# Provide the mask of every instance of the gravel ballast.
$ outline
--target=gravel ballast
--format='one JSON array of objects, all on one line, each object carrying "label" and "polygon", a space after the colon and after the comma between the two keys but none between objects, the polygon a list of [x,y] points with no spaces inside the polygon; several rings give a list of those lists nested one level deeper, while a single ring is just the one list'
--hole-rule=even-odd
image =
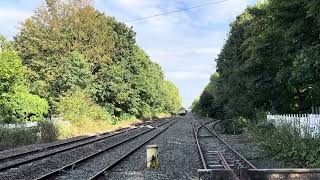
[{"label": "gravel ballast", "polygon": [[[106,175],[106,179],[118,180],[122,179],[153,180],[162,179],[160,180],[185,179],[198,179],[197,170],[202,167],[200,163],[196,145],[192,132],[191,119],[189,115],[183,117],[176,123],[167,130],[151,141],[141,148],[110,171]],[[160,166],[160,170],[150,170],[146,168],[146,145],[157,144],[159,149]]]},{"label": "gravel ballast", "polygon": [[[198,175],[197,170],[202,168],[194,136],[191,122],[198,126],[192,118],[191,114],[179,118],[174,124],[119,163],[105,174],[105,179],[118,180],[126,179],[149,180],[194,179],[198,179]],[[138,147],[163,129],[171,124],[171,121],[160,121],[153,125],[157,125],[167,122],[169,123],[153,130],[150,130],[150,126],[146,126],[93,143],[75,148],[71,150],[60,153],[26,164],[0,172],[0,179],[34,179],[54,170],[62,167],[101,150],[110,147],[118,142],[127,138],[141,133],[149,129],[149,131],[138,137],[132,140],[128,141],[76,165],[71,168],[61,172],[55,179],[87,179],[115,162],[136,147]],[[278,166],[274,162],[264,158],[254,142],[247,135],[221,135],[227,142],[251,162],[259,168],[275,168]],[[200,143],[205,151],[220,151],[230,155],[228,148],[217,139],[212,139],[207,131],[200,131],[200,136],[202,136]],[[151,170],[146,168],[146,146],[153,144],[159,145],[160,170]],[[40,152],[27,157],[29,158],[40,156],[57,150],[60,148]],[[16,159],[1,163],[0,167],[21,160],[21,158]],[[233,159],[232,154],[229,158]]]},{"label": "gravel ballast", "polygon": [[246,158],[259,169],[271,169],[278,168],[280,167],[279,163],[271,159],[266,158],[264,154],[259,148],[255,142],[247,135],[249,134],[234,135],[230,135],[222,134],[224,135],[220,135],[227,143],[242,155]]},{"label": "gravel ballast", "polygon": [[[0,179],[33,179],[52,171],[52,170],[63,166],[89,155],[102,149],[113,144],[121,139],[128,137],[151,128],[147,127],[141,127],[141,128],[114,136],[105,140],[99,141],[95,143],[79,147],[72,150],[61,153],[45,158],[23,165],[22,165],[17,168],[12,168],[6,171],[0,173]],[[37,156],[48,153],[48,151],[44,151],[27,157],[28,159]],[[16,161],[21,161],[21,158],[16,160],[1,164],[2,167],[15,162]],[[154,124],[160,124],[158,122]]]},{"label": "gravel ballast", "polygon": [[[249,134],[244,133],[244,134],[237,135],[223,134],[219,134],[220,137],[239,153],[244,157],[257,168],[260,169],[275,169],[280,167],[279,163],[273,160],[268,158],[264,155],[263,151],[261,151],[256,143],[249,135]],[[204,119],[198,118],[200,121],[204,122],[208,121],[208,119]],[[219,151],[219,148],[215,148],[218,149]]]}]

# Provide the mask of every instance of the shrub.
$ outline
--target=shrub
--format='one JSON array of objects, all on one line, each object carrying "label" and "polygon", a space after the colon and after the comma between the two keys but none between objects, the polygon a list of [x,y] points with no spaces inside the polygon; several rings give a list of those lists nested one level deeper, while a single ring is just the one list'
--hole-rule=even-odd
[{"label": "shrub", "polygon": [[[158,112],[159,113],[154,113],[153,117],[156,118],[161,119],[159,118],[164,118],[169,117],[172,115],[168,113],[164,113]],[[173,114],[175,114],[174,112]]]},{"label": "shrub", "polygon": [[222,119],[221,124],[224,130],[224,133],[231,134],[240,134],[245,130],[249,123],[249,120],[244,118],[240,116],[240,117],[233,119],[229,119],[223,120]]},{"label": "shrub", "polygon": [[305,129],[303,129],[304,133],[301,133],[301,129],[295,128],[290,124],[286,124],[280,125],[276,127],[272,124],[268,123],[262,123],[251,129],[251,131],[257,142],[259,146],[265,153],[269,157],[282,162],[284,165],[288,165],[292,167],[302,167],[311,168],[320,166],[320,135],[312,135],[312,132]]},{"label": "shrub", "polygon": [[30,144],[38,142],[38,138],[37,134],[38,132],[38,128],[18,128],[10,129],[2,127],[0,127],[0,147],[2,150],[12,148],[17,146]]},{"label": "shrub", "polygon": [[87,121],[103,121],[111,123],[111,119],[112,119],[111,115],[104,109],[98,105],[94,103],[90,95],[86,91],[82,90],[79,88],[75,88],[75,89],[67,93],[66,96],[61,98],[57,108],[60,115],[62,117],[66,120],[70,121],[73,124],[81,126],[85,124],[86,124]]},{"label": "shrub", "polygon": [[58,139],[58,130],[53,123],[45,121],[41,122],[39,122],[38,126],[29,128],[8,128],[0,126],[0,149],[4,150],[5,149],[13,148],[19,146],[32,144],[37,143],[45,143],[54,141]]},{"label": "shrub", "polygon": [[2,95],[2,99],[0,96],[0,111],[1,113],[0,118],[0,122],[4,122],[11,123],[13,122],[18,123],[41,121],[43,120],[43,115],[47,114],[48,112],[48,104],[46,100],[40,98],[39,96],[33,95],[27,92],[20,91],[13,94],[10,94]]},{"label": "shrub", "polygon": [[17,54],[13,51],[9,50],[4,50],[6,51],[0,52],[0,112],[0,122],[18,122],[35,121],[39,121],[43,120],[43,115],[48,114],[48,104],[46,100],[42,99],[38,96],[30,94],[26,85],[26,81],[22,64],[21,60]]},{"label": "shrub", "polygon": [[47,121],[43,121],[38,124],[39,131],[40,129],[41,142],[51,142],[57,140],[59,135],[59,132],[57,128],[54,123],[49,122]]},{"label": "shrub", "polygon": [[59,136],[58,134],[59,139],[69,138],[74,136],[73,132],[72,125],[66,121],[59,120],[55,120],[54,123],[55,126],[59,134]]},{"label": "shrub", "polygon": [[126,113],[124,113],[120,115],[117,119],[120,121],[132,121],[136,120],[136,117],[133,115]]}]

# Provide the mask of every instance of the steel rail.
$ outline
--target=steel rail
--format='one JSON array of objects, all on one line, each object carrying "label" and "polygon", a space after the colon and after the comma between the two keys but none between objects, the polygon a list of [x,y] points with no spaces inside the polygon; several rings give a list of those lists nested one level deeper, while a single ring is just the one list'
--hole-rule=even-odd
[{"label": "steel rail", "polygon": [[231,169],[229,165],[224,157],[221,153],[222,152],[218,151],[217,154],[221,162],[224,167],[224,169],[228,170],[232,170]]},{"label": "steel rail", "polygon": [[[223,167],[223,169],[231,172],[231,175],[234,180],[240,180],[232,170],[230,166],[227,161],[221,153],[220,151],[215,152],[217,153],[219,160],[221,163]],[[204,127],[207,129],[210,129],[205,125],[212,123],[212,121],[208,120],[206,122],[202,123],[198,120],[197,120],[200,124],[199,128],[197,129],[197,133],[199,133],[199,130]],[[213,127],[219,123],[219,121],[215,121],[213,125],[211,126]],[[198,151],[199,151],[201,155],[202,153],[202,151],[200,146],[198,146]],[[206,162],[204,158],[202,158],[202,163],[205,164],[206,164]],[[213,137],[216,135],[214,134],[212,135],[215,135],[211,137]],[[211,132],[212,134],[212,131],[208,131]],[[207,169],[206,167],[205,169]]]},{"label": "steel rail", "polygon": [[[111,137],[125,133],[136,129],[140,128],[140,126],[135,128],[123,131],[117,132],[115,134],[111,134],[105,137],[97,138],[99,139],[94,139],[90,141],[80,144],[77,145],[64,148],[51,153],[42,155],[28,159],[9,165],[2,167],[0,167],[0,172],[23,165],[41,159],[54,155],[60,153],[83,146],[100,141],[105,140]],[[169,122],[165,122],[163,123],[167,123]]]},{"label": "steel rail", "polygon": [[[205,127],[215,136],[224,144],[231,150],[244,162],[249,166],[250,166],[250,169],[258,169],[244,157],[238,152],[233,148],[226,142],[212,129],[211,129],[205,125],[203,126]],[[215,123],[215,126],[217,123],[219,122]],[[201,123],[200,120],[199,122]]]},{"label": "steel rail", "polygon": [[206,163],[206,162],[203,155],[199,141],[198,136],[198,130],[200,129],[195,129],[195,125],[193,124],[192,123],[193,129],[193,134],[196,141],[198,151],[202,164],[202,165],[204,169],[208,169]]},{"label": "steel rail", "polygon": [[176,120],[172,123],[167,127],[166,127],[159,132],[157,133],[153,136],[149,138],[144,142],[140,144],[137,148],[133,149],[129,152],[110,165],[99,172],[93,176],[88,179],[89,180],[93,180],[97,179],[103,175],[112,168],[118,164],[127,157],[129,156],[144,145],[159,135],[170,127],[178,121]]},{"label": "steel rail", "polygon": [[[136,129],[143,125],[147,124],[144,122],[145,123],[141,123],[134,125],[138,127],[135,127],[130,129],[126,128],[117,129],[117,130],[94,135],[93,136],[89,136],[73,140],[47,146],[43,147],[20,153],[14,154],[9,156],[3,157],[0,158],[0,163],[3,163],[9,160],[11,160],[19,157],[33,154],[44,151],[45,150],[49,150],[63,146],[79,142],[84,141],[90,139],[96,138],[98,137],[97,141],[101,140],[104,138],[108,138],[115,135],[119,134]],[[107,135],[110,134],[111,136],[104,137],[98,138],[101,136]]]},{"label": "steel rail", "polygon": [[74,167],[74,165],[78,164],[96,156],[116,147],[124,143],[144,134],[153,130],[170,122],[170,121],[162,123],[161,124],[155,127],[153,127],[145,131],[139,133],[135,135],[128,138],[122,140],[106,148],[102,149],[97,152],[85,157],[78,160],[74,162],[68,164],[60,168],[54,170],[38,178],[35,179],[37,180],[48,179],[60,173],[60,172],[70,168]]},{"label": "steel rail", "polygon": [[[191,125],[193,125],[193,129],[194,135],[196,142],[198,151],[202,164],[202,165],[204,169],[208,169],[207,164],[204,157],[203,152],[202,152],[200,143],[199,138],[199,131],[202,127],[204,125],[200,123],[200,127],[199,127],[196,129],[194,124]],[[191,117],[194,122],[194,118],[192,114]]]}]

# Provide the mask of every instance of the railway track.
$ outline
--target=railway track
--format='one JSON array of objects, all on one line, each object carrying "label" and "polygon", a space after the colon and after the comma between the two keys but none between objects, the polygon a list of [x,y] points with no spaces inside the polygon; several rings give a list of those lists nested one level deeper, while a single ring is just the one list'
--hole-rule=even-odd
[{"label": "railway track", "polygon": [[[97,171],[92,171],[90,177],[86,174],[81,174],[83,178],[76,176],[70,176],[73,177],[78,177],[74,179],[93,179],[102,176],[106,170],[107,171],[123,159],[128,156],[136,150],[171,126],[176,120],[174,120],[157,123],[153,126],[140,126],[133,129],[120,130],[110,134],[104,134],[97,137],[86,138],[74,141],[74,142],[63,143],[55,146],[49,147],[50,152],[47,152],[47,149],[39,149],[28,152],[17,154],[3,158],[1,159],[5,162],[0,165],[0,179],[4,178],[7,179],[16,179],[9,173],[22,166],[28,166],[23,170],[26,177],[28,171],[32,171],[33,173],[40,172],[27,177],[26,179],[53,179],[68,175],[64,172],[72,172],[75,168],[78,170],[82,168],[86,169],[94,163],[99,161],[99,157],[109,154],[111,155],[107,160],[109,164],[102,169],[99,163],[100,168],[96,168]],[[71,157],[65,156],[57,156],[61,154],[71,154],[77,150],[80,151],[85,147],[86,147],[85,153],[80,152],[80,156],[59,165],[50,166],[50,160],[58,158],[65,159]],[[113,160],[112,157],[119,157],[115,152],[121,150],[121,147],[128,145],[132,144],[132,148],[124,148],[127,152],[122,153],[122,155],[120,159]],[[41,162],[37,165],[42,165],[46,167],[43,173],[41,167],[33,167],[33,162]],[[141,144],[134,143],[138,139]],[[103,144],[97,146],[95,144]]]},{"label": "railway track", "polygon": [[228,179],[239,179],[246,175],[241,171],[244,169],[257,169],[257,168],[226,142],[219,136],[213,128],[219,121],[212,121],[202,122],[194,119],[193,124],[193,130],[194,136],[196,140],[199,155],[202,163],[202,167],[204,171],[208,171],[215,172],[215,176],[218,180],[219,178]]},{"label": "railway track", "polygon": [[[87,136],[74,139],[55,144],[53,144],[46,146],[30,150],[7,155],[0,157],[0,164],[2,164],[9,161],[12,161],[19,158],[31,155],[45,151],[53,150],[57,148],[60,148],[66,146],[70,146],[56,152],[49,153],[38,158],[43,158],[51,155],[79,147],[85,145],[99,141],[106,139],[119,134],[128,132],[129,131],[134,130],[141,127],[152,123],[148,121],[140,123],[134,125],[136,126],[132,128],[123,128],[115,130],[115,131],[103,133],[91,136]],[[9,167],[8,168],[16,167],[17,166],[13,165]],[[0,168],[0,171],[7,169],[5,168]],[[24,164],[23,162],[19,165]],[[33,159],[31,160],[35,160],[37,159]]]}]

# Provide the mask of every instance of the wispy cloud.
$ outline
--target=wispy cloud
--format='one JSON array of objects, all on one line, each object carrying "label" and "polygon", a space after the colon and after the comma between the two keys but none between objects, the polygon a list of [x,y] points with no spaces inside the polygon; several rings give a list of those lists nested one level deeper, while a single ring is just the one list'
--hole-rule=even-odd
[{"label": "wispy cloud", "polygon": [[[215,70],[215,59],[219,53],[227,36],[229,28],[229,24],[237,15],[241,13],[252,0],[231,0],[222,3],[169,15],[170,16],[163,16],[126,24],[133,26],[134,30],[137,31],[137,41],[140,46],[145,49],[152,59],[161,65],[164,69],[166,78],[177,83],[181,92],[184,96],[184,105],[191,104],[193,98],[199,95],[205,85],[209,80],[210,76]],[[201,0],[177,0],[173,1],[153,0],[109,0],[104,7],[101,0],[96,1],[96,7],[114,16],[123,21],[126,21],[187,7],[195,6],[200,4],[215,1]],[[189,88],[191,81],[194,85],[191,91]]]},{"label": "wispy cloud", "polygon": [[[126,22],[134,19],[193,6],[209,2],[214,2],[214,0],[176,0],[172,1],[156,0],[95,0],[95,7],[101,11],[108,15],[114,16],[120,21],[125,22],[137,32],[137,42],[150,56],[153,60],[157,62],[163,67],[167,79],[172,80],[178,84],[181,93],[184,97],[184,103],[186,106],[191,104],[193,98],[199,95],[205,85],[209,80],[210,75],[215,70],[214,65],[214,60],[220,51],[227,36],[229,25],[236,16],[241,13],[248,4],[252,4],[256,0],[231,0],[221,3],[187,11],[136,22]],[[12,38],[16,33],[18,24],[31,15],[34,9],[45,1],[43,0],[35,0],[31,1],[17,0],[4,0],[0,2],[0,33]],[[189,88],[192,81],[192,90]]]},{"label": "wispy cloud", "polygon": [[17,33],[17,31],[19,24],[23,22],[24,20],[32,15],[32,11],[22,10],[10,8],[0,7],[0,25],[1,23],[0,33],[6,36],[10,39]]}]

